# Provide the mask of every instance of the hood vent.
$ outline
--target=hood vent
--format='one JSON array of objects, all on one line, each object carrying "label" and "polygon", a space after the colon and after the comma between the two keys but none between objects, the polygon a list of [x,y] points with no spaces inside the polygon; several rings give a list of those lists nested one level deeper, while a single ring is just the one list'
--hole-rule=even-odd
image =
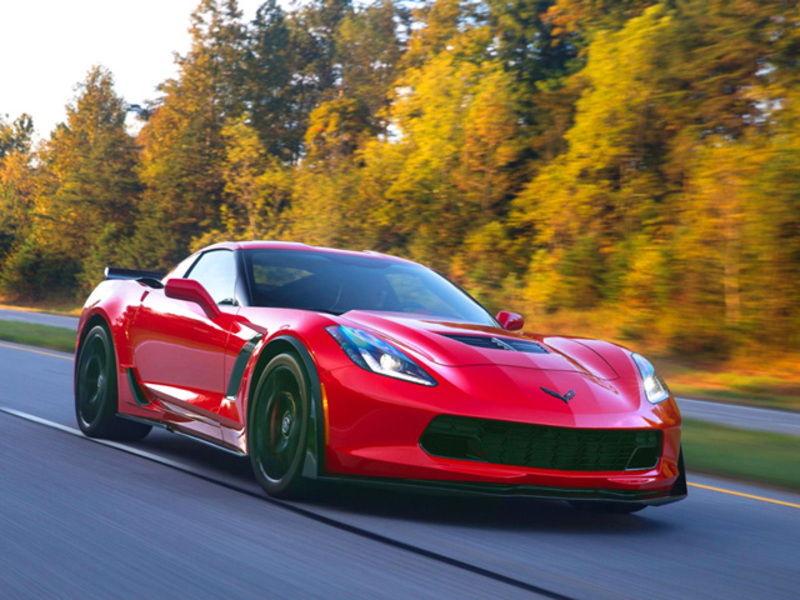
[{"label": "hood vent", "polygon": [[547,354],[548,350],[539,343],[531,341],[512,338],[503,338],[492,336],[455,334],[441,334],[441,335],[462,343],[477,347],[499,350],[539,354]]}]

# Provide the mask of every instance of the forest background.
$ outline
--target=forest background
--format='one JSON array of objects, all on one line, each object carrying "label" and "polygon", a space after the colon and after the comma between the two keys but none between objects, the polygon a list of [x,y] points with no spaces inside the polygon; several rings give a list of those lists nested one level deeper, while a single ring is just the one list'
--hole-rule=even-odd
[{"label": "forest background", "polygon": [[[244,21],[235,0],[202,0],[190,18],[191,50],[178,58],[178,76],[160,84],[161,96],[144,105],[130,105],[115,93],[112,72],[94,65],[67,106],[67,119],[35,145],[29,116],[0,118],[0,293],[9,303],[76,303],[101,279],[105,265],[162,269],[204,244],[227,239],[282,239],[336,247],[377,250],[411,258],[441,270],[492,309],[514,309],[526,315],[529,330],[607,337],[661,356],[781,369],[796,374],[800,347],[800,6],[793,0],[438,0],[432,2],[307,0],[287,9],[267,0],[250,23]],[[136,136],[130,132],[131,113],[140,121]]]}]

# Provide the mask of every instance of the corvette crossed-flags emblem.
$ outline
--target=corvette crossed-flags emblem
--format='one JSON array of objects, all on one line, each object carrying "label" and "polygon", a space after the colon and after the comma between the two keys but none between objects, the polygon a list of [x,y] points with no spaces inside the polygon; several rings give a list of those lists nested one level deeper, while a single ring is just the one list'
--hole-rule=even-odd
[{"label": "corvette crossed-flags emblem", "polygon": [[561,400],[565,403],[568,404],[571,399],[575,397],[575,393],[572,389],[562,395],[558,393],[543,386],[539,386],[544,392]]}]

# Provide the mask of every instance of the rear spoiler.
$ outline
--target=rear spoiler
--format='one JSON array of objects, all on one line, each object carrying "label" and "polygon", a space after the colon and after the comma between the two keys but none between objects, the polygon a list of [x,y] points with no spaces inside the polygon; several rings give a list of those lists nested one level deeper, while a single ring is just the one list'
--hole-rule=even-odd
[{"label": "rear spoiler", "polygon": [[139,270],[114,267],[106,267],[104,274],[106,280],[127,280],[131,279],[135,280],[139,280],[143,279],[148,280],[160,280],[164,278],[167,272],[144,270]]}]

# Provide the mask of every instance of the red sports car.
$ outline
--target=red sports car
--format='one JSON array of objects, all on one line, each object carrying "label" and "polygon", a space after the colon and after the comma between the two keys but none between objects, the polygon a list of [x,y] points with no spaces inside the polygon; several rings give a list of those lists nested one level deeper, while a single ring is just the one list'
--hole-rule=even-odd
[{"label": "red sports car", "polygon": [[346,480],[465,493],[518,495],[566,500],[580,506],[625,512],[681,499],[687,494],[680,442],[680,413],[671,394],[648,360],[612,343],[581,338],[513,333],[523,327],[521,316],[503,311],[495,318],[466,293],[430,269],[410,261],[372,252],[354,252],[276,242],[219,243],[191,255],[167,274],[111,268],[87,300],[80,319],[75,366],[75,404],[78,423],[85,435],[130,440],[142,438],[156,425],[249,458],[258,481],[270,496],[291,497],[312,480]]}]

